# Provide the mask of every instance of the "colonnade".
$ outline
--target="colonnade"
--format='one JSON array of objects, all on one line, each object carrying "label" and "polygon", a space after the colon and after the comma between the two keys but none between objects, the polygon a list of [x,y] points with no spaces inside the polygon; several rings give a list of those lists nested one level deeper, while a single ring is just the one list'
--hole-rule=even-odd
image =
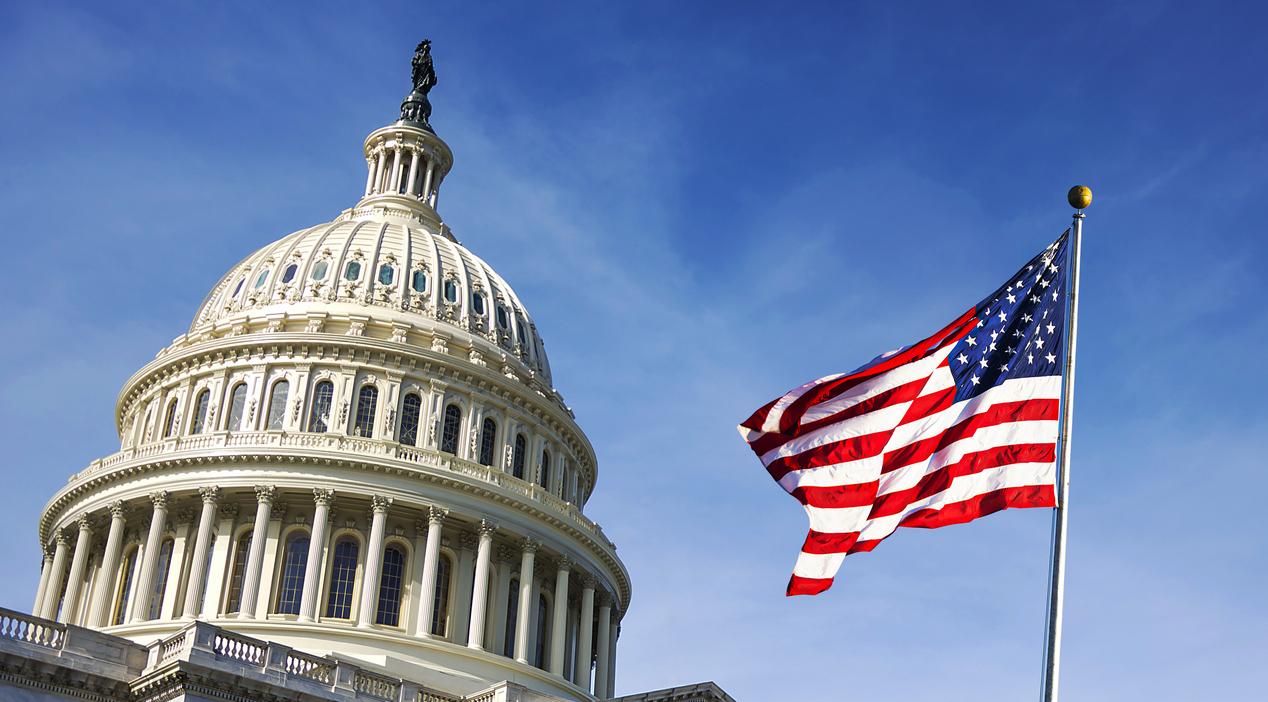
[{"label": "colonnade", "polygon": [[435,209],[437,205],[439,185],[444,173],[439,169],[437,156],[420,143],[407,143],[399,139],[394,139],[389,143],[379,145],[373,148],[367,156],[367,177],[364,196],[389,193],[409,195],[423,201]]},{"label": "colonnade", "polygon": [[[613,597],[597,578],[563,552],[548,553],[538,539],[510,534],[489,519],[459,519],[439,505],[402,505],[383,495],[338,494],[339,504],[350,508],[337,515],[335,491],[316,487],[308,494],[261,484],[250,493],[207,486],[192,494],[151,493],[146,501],[116,502],[97,513],[79,515],[72,526],[57,531],[46,548],[33,613],[41,617],[96,628],[173,619],[268,619],[289,621],[369,628],[496,653],[510,652],[514,659],[566,679],[602,698],[613,695],[618,615]],[[331,608],[340,594],[336,543],[352,539],[365,546],[355,558],[358,576],[346,580],[350,604],[346,617]],[[297,609],[283,608],[286,593],[299,591]],[[369,502],[368,529],[357,529],[366,520],[347,519],[361,513]],[[409,539],[399,523],[414,518],[414,539]],[[293,544],[286,534],[305,534],[308,544]],[[389,560],[386,552],[393,547],[409,561]],[[311,520],[308,505],[289,506],[296,498],[311,499]],[[304,511],[286,524],[285,514]]]}]

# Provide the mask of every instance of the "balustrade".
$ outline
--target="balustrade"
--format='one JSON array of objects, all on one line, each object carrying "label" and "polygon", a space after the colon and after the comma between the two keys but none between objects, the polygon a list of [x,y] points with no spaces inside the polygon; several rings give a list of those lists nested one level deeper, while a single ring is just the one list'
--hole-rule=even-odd
[{"label": "balustrade", "polygon": [[65,625],[6,609],[0,609],[0,638],[24,642],[59,651],[65,641],[66,629]]}]

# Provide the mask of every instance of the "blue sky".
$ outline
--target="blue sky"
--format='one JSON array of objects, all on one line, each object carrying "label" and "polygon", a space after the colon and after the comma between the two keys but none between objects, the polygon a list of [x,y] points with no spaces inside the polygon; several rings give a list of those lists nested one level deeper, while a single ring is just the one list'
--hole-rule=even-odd
[{"label": "blue sky", "polygon": [[28,610],[39,568],[34,526],[43,503],[72,472],[118,447],[110,414],[121,383],[184,328],[209,286],[240,257],[290,231],[332,218],[361,194],[363,135],[395,117],[416,40],[432,37],[438,74],[433,124],[457,155],[440,207],[461,240],[514,283],[546,338],[557,382],[600,455],[600,486],[588,510],[614,539],[634,578],[635,597],[622,634],[617,691],[630,692],[713,678],[741,700],[1029,699],[1038,694],[1050,514],[1040,510],[1007,512],[963,527],[898,533],[874,553],[848,559],[834,588],[820,597],[784,599],[781,591],[806,527],[802,510],[766,477],[733,426],[776,393],[921,337],[981,298],[1069,223],[1065,189],[1083,181],[1097,193],[1086,224],[1063,687],[1070,700],[1248,699],[1268,644],[1264,437],[1268,435],[1262,358],[1268,335],[1262,218],[1268,182],[1268,94],[1263,89],[1268,13],[1255,3],[1111,3],[1103,7],[1021,3],[585,3],[309,5],[9,3],[0,8],[0,205],[3,209],[5,343],[0,345],[0,441],[9,508],[2,511],[0,605]]}]

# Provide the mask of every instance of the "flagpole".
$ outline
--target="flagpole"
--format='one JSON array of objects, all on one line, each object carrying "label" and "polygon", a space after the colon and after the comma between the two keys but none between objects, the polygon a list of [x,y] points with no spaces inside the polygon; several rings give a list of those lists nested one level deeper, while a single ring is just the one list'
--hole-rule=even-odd
[{"label": "flagpole", "polygon": [[1059,437],[1060,465],[1056,493],[1057,505],[1054,516],[1051,571],[1043,695],[1043,702],[1057,702],[1060,665],[1060,647],[1062,635],[1064,595],[1064,575],[1066,555],[1066,533],[1068,521],[1068,499],[1070,479],[1070,453],[1074,390],[1080,274],[1080,263],[1083,210],[1091,203],[1092,193],[1086,186],[1076,186],[1068,192],[1068,203],[1077,210],[1073,217],[1069,266],[1070,292],[1068,300],[1068,326],[1062,394]]}]

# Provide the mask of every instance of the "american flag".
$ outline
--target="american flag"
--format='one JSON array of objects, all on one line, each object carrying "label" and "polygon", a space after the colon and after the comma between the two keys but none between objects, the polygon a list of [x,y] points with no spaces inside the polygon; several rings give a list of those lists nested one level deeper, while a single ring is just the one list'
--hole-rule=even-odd
[{"label": "american flag", "polygon": [[1055,507],[1056,454],[1066,311],[1067,231],[987,298],[932,335],[900,350],[886,353],[853,372],[825,377],[796,388],[759,409],[739,427],[740,433],[776,481],[805,507],[811,525],[787,588],[787,595],[816,594],[828,589],[846,554],[869,551],[900,527],[934,528],[969,521],[1006,508]]}]

